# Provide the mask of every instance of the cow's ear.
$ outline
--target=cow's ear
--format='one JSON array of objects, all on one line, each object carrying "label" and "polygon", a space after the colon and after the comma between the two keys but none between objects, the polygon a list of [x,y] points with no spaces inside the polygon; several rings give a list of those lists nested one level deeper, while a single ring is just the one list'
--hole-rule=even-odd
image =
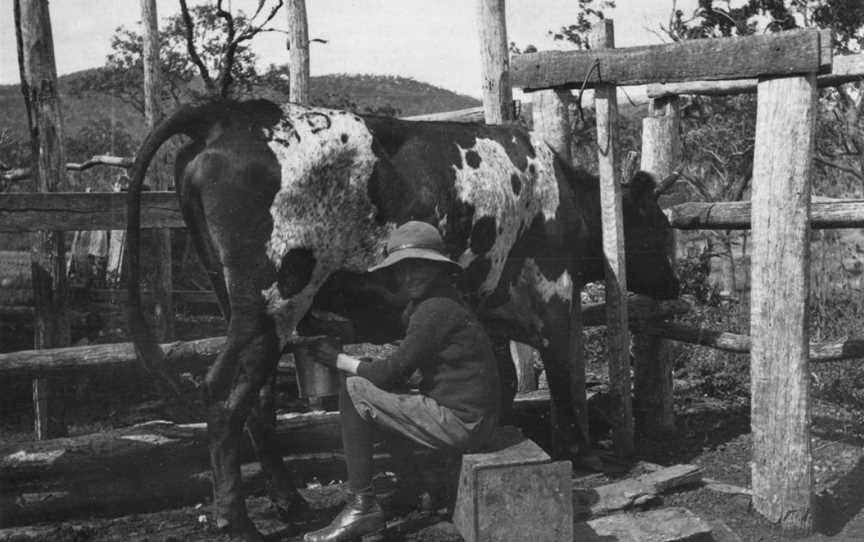
[{"label": "cow's ear", "polygon": [[657,185],[653,175],[643,171],[638,171],[633,177],[630,182],[631,193],[633,200],[638,202],[643,201],[647,198],[654,199],[654,191]]}]

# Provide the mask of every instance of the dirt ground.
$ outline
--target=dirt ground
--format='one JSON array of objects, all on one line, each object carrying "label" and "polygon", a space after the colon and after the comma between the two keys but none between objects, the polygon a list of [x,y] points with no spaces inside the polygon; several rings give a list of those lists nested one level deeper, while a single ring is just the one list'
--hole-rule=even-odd
[{"label": "dirt ground", "polygon": [[[782,532],[751,509],[749,495],[723,493],[704,487],[692,487],[663,496],[661,506],[684,506],[708,522],[723,522],[740,541],[757,541],[850,542],[864,540],[864,418],[860,412],[821,400],[816,402],[813,414],[814,437],[813,442],[817,534],[802,536]],[[704,477],[735,486],[748,487],[750,451],[748,408],[746,404],[733,404],[708,398],[691,398],[688,405],[678,410],[678,432],[653,439],[641,438],[638,447],[639,459],[663,465],[691,462],[704,468]],[[54,541],[226,540],[210,528],[208,506],[202,503],[195,506],[111,519],[96,519],[52,525],[38,539]],[[341,484],[303,490],[315,510],[295,523],[283,524],[262,496],[251,496],[248,501],[253,519],[270,540],[300,541],[304,532],[325,524],[340,507]],[[462,540],[453,526],[444,516],[428,525],[408,526],[412,532],[394,538],[414,541],[445,542]],[[609,473],[591,477],[591,485],[613,481],[628,474],[627,468],[608,459]],[[736,540],[718,532],[717,540]]]},{"label": "dirt ground", "polygon": [[[814,397],[812,413],[816,534],[804,535],[783,532],[752,510],[748,494],[718,492],[706,486],[690,487],[662,496],[662,501],[651,506],[683,506],[717,527],[715,540],[834,542],[864,541],[864,405],[860,391],[864,362],[852,361],[813,367]],[[607,472],[589,477],[591,486],[611,482],[633,473],[640,460],[662,465],[689,463],[703,467],[704,478],[743,488],[750,486],[750,454],[751,448],[746,357],[702,359],[687,357],[687,363],[676,367],[676,433],[638,436],[635,462],[625,466],[605,454]],[[34,527],[33,536],[16,540],[76,541],[227,540],[211,528],[208,503],[202,502],[193,506],[114,518],[89,518]],[[283,524],[262,495],[249,496],[248,502],[252,518],[269,540],[300,541],[304,532],[324,525],[340,509],[342,485],[338,483],[303,490],[314,510],[294,523]],[[442,542],[462,540],[446,516],[435,516],[407,522],[405,530],[392,538],[398,540]],[[548,433],[548,413],[541,409],[520,421],[527,432],[542,444]],[[595,425],[594,442],[603,455],[610,442],[601,422]],[[589,338],[589,351],[598,359],[602,359],[602,347],[596,347]],[[604,368],[600,365],[590,365],[588,370],[602,380]],[[17,438],[5,428],[0,439]],[[4,536],[0,530],[0,540],[15,540]]]}]

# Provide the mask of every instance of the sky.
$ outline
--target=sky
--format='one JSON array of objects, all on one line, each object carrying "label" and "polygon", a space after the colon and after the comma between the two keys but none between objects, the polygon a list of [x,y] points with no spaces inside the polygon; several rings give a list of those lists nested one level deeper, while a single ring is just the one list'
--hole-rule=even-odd
[{"label": "sky", "polygon": [[[409,77],[467,95],[480,97],[480,60],[478,32],[476,25],[476,0],[306,0],[310,38],[327,39],[327,44],[313,43],[310,49],[311,74],[350,73],[383,74]],[[103,65],[110,50],[110,37],[119,25],[134,26],[140,19],[140,0],[53,0],[50,5],[57,69],[60,75]],[[532,43],[541,50],[567,48],[560,42],[553,42],[546,33],[576,21],[577,0],[506,0],[507,38],[521,47]],[[616,46],[628,46],[662,43],[655,33],[669,18],[674,0],[617,0],[617,7],[606,14],[614,20]],[[19,83],[12,4],[12,0],[0,0],[0,84]],[[263,65],[287,63],[284,34],[270,33],[256,38],[253,47]],[[179,11],[177,0],[156,0],[160,20]],[[234,10],[254,11],[255,0],[227,0]],[[690,14],[698,0],[677,0],[677,7]],[[278,14],[275,23],[285,29],[286,14]]]}]

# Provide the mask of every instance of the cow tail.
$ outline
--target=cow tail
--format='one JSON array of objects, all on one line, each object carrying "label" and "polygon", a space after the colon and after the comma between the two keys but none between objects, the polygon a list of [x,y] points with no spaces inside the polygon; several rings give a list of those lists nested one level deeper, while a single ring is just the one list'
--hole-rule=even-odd
[{"label": "cow tail", "polygon": [[155,378],[157,386],[163,395],[169,395],[178,400],[182,396],[179,378],[165,367],[165,356],[158,342],[152,326],[145,315],[142,307],[140,283],[140,243],[141,195],[144,179],[148,166],[162,144],[175,135],[184,134],[194,138],[200,138],[204,113],[201,108],[187,106],[182,108],[161,123],[147,136],[136,156],[131,172],[127,198],[126,261],[128,301],[127,306],[127,322],[129,334],[133,342],[138,360],[146,372]]}]

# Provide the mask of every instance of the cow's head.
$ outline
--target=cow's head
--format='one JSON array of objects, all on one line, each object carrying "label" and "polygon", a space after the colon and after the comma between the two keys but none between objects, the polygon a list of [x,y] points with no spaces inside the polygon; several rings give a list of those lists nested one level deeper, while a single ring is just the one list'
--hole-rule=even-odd
[{"label": "cow's head", "polygon": [[666,217],[658,205],[654,179],[649,174],[639,171],[624,188],[622,195],[623,201],[627,272],[626,280],[629,290],[660,299],[675,298],[679,292],[679,283],[669,256],[672,239],[672,230]]}]

